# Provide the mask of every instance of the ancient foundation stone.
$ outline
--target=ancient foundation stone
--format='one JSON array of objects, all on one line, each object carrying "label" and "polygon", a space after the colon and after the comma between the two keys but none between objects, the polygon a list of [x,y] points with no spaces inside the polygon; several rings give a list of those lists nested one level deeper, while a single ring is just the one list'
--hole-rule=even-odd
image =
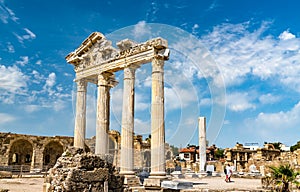
[{"label": "ancient foundation stone", "polygon": [[75,191],[90,192],[103,192],[107,191],[120,192],[124,189],[122,187],[124,178],[118,175],[118,173],[115,168],[112,164],[112,157],[108,155],[104,155],[100,156],[89,153],[85,153],[82,149],[71,147],[69,147],[57,161],[54,167],[49,170],[49,175],[46,179],[46,183],[49,183],[47,191],[60,192],[71,192]]}]

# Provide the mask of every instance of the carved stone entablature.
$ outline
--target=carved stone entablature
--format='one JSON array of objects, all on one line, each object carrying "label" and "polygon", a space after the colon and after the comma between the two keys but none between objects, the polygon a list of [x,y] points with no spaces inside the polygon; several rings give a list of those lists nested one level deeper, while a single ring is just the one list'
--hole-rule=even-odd
[{"label": "carved stone entablature", "polygon": [[134,65],[141,65],[152,61],[153,58],[164,60],[168,60],[169,56],[169,49],[167,48],[168,44],[166,40],[159,37],[147,41],[139,44],[131,40],[127,39],[121,41],[117,43],[118,49],[114,48],[111,42],[106,39],[104,35],[98,32],[93,32],[87,39],[83,41],[82,45],[74,51],[67,55],[66,58],[67,62],[74,65],[74,69],[76,73],[76,79],[94,79],[99,74],[105,72],[115,72]]}]

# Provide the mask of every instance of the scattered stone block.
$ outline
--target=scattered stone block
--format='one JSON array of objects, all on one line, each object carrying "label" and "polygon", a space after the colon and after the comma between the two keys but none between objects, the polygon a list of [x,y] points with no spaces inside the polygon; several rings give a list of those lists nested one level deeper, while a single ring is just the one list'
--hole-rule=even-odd
[{"label": "scattered stone block", "polygon": [[0,178],[12,178],[12,172],[10,171],[0,171]]},{"label": "scattered stone block", "polygon": [[176,181],[162,181],[161,186],[162,188],[171,189],[176,189],[174,190],[183,189],[191,189],[193,188],[193,184],[192,182]]},{"label": "scattered stone block", "polygon": [[184,176],[181,171],[173,171],[171,174],[171,176],[177,179],[184,178]]}]

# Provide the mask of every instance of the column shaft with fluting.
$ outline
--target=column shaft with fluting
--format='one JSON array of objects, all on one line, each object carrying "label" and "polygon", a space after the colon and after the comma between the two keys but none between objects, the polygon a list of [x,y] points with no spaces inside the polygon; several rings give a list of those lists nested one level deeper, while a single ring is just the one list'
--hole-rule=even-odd
[{"label": "column shaft with fluting", "polygon": [[99,74],[98,77],[98,84],[97,82],[98,87],[97,106],[96,128],[96,137],[95,150],[95,154],[99,155],[100,154],[107,154],[109,153],[108,134],[109,129],[110,111],[110,90],[109,79],[107,75],[108,74]]},{"label": "column shaft with fluting", "polygon": [[152,59],[152,92],[151,115],[151,171],[150,176],[155,177],[166,176],[165,167],[165,144],[164,109],[164,61],[157,58]]},{"label": "column shaft with fluting", "polygon": [[204,117],[200,117],[198,118],[199,128],[199,155],[200,159],[199,170],[200,172],[204,172],[205,171],[206,159],[206,118]]},{"label": "column shaft with fluting", "polygon": [[86,123],[86,98],[87,82],[83,79],[76,82],[77,84],[77,88],[76,107],[75,125],[74,134],[74,147],[76,147],[84,149],[85,147],[85,143]]},{"label": "column shaft with fluting", "polygon": [[120,174],[127,175],[134,175],[134,170],[133,172],[134,164],[134,145],[133,141],[134,131],[134,95],[135,73],[135,68],[125,68],[124,71],[124,81],[123,100],[122,119],[121,142],[121,155],[120,170]]}]

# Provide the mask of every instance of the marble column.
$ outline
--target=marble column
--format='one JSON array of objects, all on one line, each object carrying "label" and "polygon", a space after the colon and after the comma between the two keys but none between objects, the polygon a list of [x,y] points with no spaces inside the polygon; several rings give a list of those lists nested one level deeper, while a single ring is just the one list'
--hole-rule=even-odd
[{"label": "marble column", "polygon": [[76,108],[75,126],[74,135],[74,147],[76,147],[84,149],[85,147],[85,143],[86,123],[86,100],[87,82],[83,79],[76,81],[77,85],[77,89]]},{"label": "marble column", "polygon": [[121,142],[121,153],[120,170],[120,174],[122,174],[128,176],[134,176],[134,170],[133,172],[134,164],[134,145],[133,141],[134,131],[134,92],[135,76],[135,72],[136,68],[130,67],[124,69],[124,79],[123,100],[122,119]]},{"label": "marble column", "polygon": [[155,57],[152,61],[152,92],[151,115],[151,170],[150,177],[154,178],[157,177],[166,177],[165,166],[165,138],[164,115],[164,60],[159,59]]},{"label": "marble column", "polygon": [[206,118],[204,117],[200,117],[198,118],[199,128],[199,155],[200,159],[199,170],[200,172],[204,172],[205,171],[206,159]]},{"label": "marble column", "polygon": [[97,84],[98,88],[97,103],[97,107],[96,128],[96,137],[95,150],[95,154],[98,155],[108,154],[109,152],[108,133],[109,129],[110,117],[110,87],[111,89],[110,81],[110,77],[113,75],[110,73],[103,73],[98,75],[98,82]]}]

